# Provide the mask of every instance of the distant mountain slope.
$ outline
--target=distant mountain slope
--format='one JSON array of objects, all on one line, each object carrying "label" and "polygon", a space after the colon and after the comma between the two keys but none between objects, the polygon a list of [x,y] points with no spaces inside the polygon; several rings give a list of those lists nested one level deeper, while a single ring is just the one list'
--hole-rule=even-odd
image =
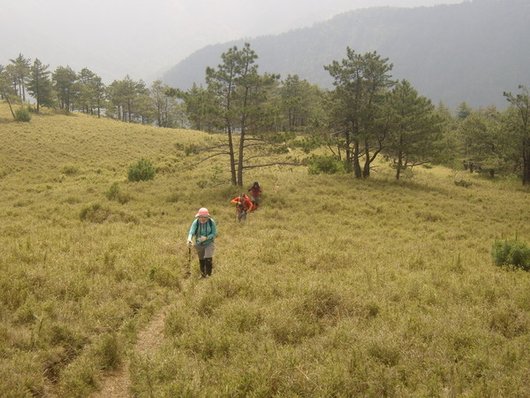
[{"label": "distant mountain slope", "polygon": [[221,61],[220,55],[232,45],[240,46],[247,41],[259,56],[258,62],[261,72],[273,72],[285,77],[289,74],[296,74],[323,87],[331,87],[331,78],[322,66],[345,57],[347,45],[359,52],[376,50],[394,64],[393,77],[401,79],[407,79],[424,95],[436,102],[441,101],[453,108],[463,101],[475,107],[491,105],[506,107],[506,102],[502,95],[503,91],[516,90],[518,84],[530,85],[530,2],[526,0],[476,0],[459,4],[408,9],[402,8],[372,8],[345,13],[311,27],[296,30],[274,36],[265,36],[208,46],[194,53],[167,72],[163,77],[164,82],[176,87],[187,89],[194,83],[204,84],[205,67],[216,67]]}]

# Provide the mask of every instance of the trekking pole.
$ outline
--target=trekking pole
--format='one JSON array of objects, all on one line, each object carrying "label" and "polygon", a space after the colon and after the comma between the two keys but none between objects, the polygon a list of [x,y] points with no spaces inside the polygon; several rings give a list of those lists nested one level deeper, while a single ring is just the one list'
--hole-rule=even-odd
[{"label": "trekking pole", "polygon": [[186,272],[186,276],[190,276],[191,274],[191,246],[188,246],[188,264]]}]

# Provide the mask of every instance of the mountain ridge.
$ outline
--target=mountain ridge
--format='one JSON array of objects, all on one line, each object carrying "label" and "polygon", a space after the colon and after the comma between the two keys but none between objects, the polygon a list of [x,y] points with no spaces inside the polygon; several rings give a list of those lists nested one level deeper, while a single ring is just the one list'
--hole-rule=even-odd
[{"label": "mountain ridge", "polygon": [[463,101],[475,107],[494,105],[501,108],[507,106],[502,92],[515,90],[519,84],[530,84],[530,53],[526,52],[530,45],[530,5],[522,0],[476,0],[457,4],[410,8],[381,7],[356,10],[340,14],[328,20],[277,35],[260,36],[211,45],[198,50],[166,72],[161,79],[168,84],[184,89],[190,88],[193,83],[203,84],[206,66],[215,67],[221,62],[221,54],[234,45],[239,47],[248,41],[259,56],[257,63],[261,72],[280,73],[283,79],[289,74],[296,74],[305,79],[324,88],[332,88],[332,81],[324,66],[345,57],[347,45],[357,52],[376,51],[395,65],[392,74],[395,79],[408,79],[421,94],[454,108]]}]

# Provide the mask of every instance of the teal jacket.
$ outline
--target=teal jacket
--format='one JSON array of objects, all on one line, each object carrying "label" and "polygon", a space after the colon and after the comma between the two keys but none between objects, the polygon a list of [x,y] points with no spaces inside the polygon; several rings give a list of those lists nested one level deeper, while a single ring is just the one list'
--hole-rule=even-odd
[{"label": "teal jacket", "polygon": [[[191,240],[193,236],[195,244],[205,246],[213,242],[217,234],[217,229],[215,221],[210,217],[206,223],[200,223],[197,218],[192,222],[188,234],[188,240]],[[201,236],[205,236],[208,238],[203,242],[199,242],[198,238]]]}]

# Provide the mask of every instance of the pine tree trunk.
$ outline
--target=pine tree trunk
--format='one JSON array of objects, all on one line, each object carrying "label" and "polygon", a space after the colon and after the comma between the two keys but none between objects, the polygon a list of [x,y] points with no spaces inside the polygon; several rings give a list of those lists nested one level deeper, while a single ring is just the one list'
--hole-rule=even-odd
[{"label": "pine tree trunk", "polygon": [[345,135],[345,150],[346,162],[345,164],[346,168],[346,172],[349,172],[348,173],[352,171],[352,165],[353,161],[350,147],[351,145],[351,134],[347,129],[344,135]]},{"label": "pine tree trunk", "polygon": [[237,178],[237,185],[241,187],[243,186],[243,165],[244,151],[245,131],[245,127],[243,123],[240,138],[238,156]]},{"label": "pine tree trunk", "polygon": [[399,144],[398,153],[398,158],[396,176],[396,180],[398,180],[400,179],[400,175],[403,163],[403,149],[402,151],[403,143],[403,136],[404,135],[400,134]]},{"label": "pine tree trunk", "polygon": [[355,177],[359,179],[362,178],[362,173],[360,164],[359,153],[359,143],[357,139],[355,139],[354,142],[354,146],[353,161],[354,171]]},{"label": "pine tree trunk", "polygon": [[530,184],[530,138],[525,138],[523,142],[523,152],[522,183],[524,185]]},{"label": "pine tree trunk", "polygon": [[371,164],[370,156],[368,140],[366,138],[365,140],[365,157],[366,157],[363,170],[363,178],[369,178],[370,176],[370,162]]},{"label": "pine tree trunk", "polygon": [[230,163],[231,177],[232,185],[237,185],[236,170],[235,161],[234,150],[233,139],[233,135],[232,130],[230,124],[228,124],[227,129],[228,138],[229,152]]},{"label": "pine tree trunk", "polygon": [[400,178],[401,171],[402,167],[402,152],[400,149],[399,152],[397,165],[396,176],[396,180],[399,180]]},{"label": "pine tree trunk", "polygon": [[13,117],[13,119],[17,120],[16,119],[16,117],[12,108],[12,106],[7,93],[3,93],[3,95],[7,102],[11,113]]}]

